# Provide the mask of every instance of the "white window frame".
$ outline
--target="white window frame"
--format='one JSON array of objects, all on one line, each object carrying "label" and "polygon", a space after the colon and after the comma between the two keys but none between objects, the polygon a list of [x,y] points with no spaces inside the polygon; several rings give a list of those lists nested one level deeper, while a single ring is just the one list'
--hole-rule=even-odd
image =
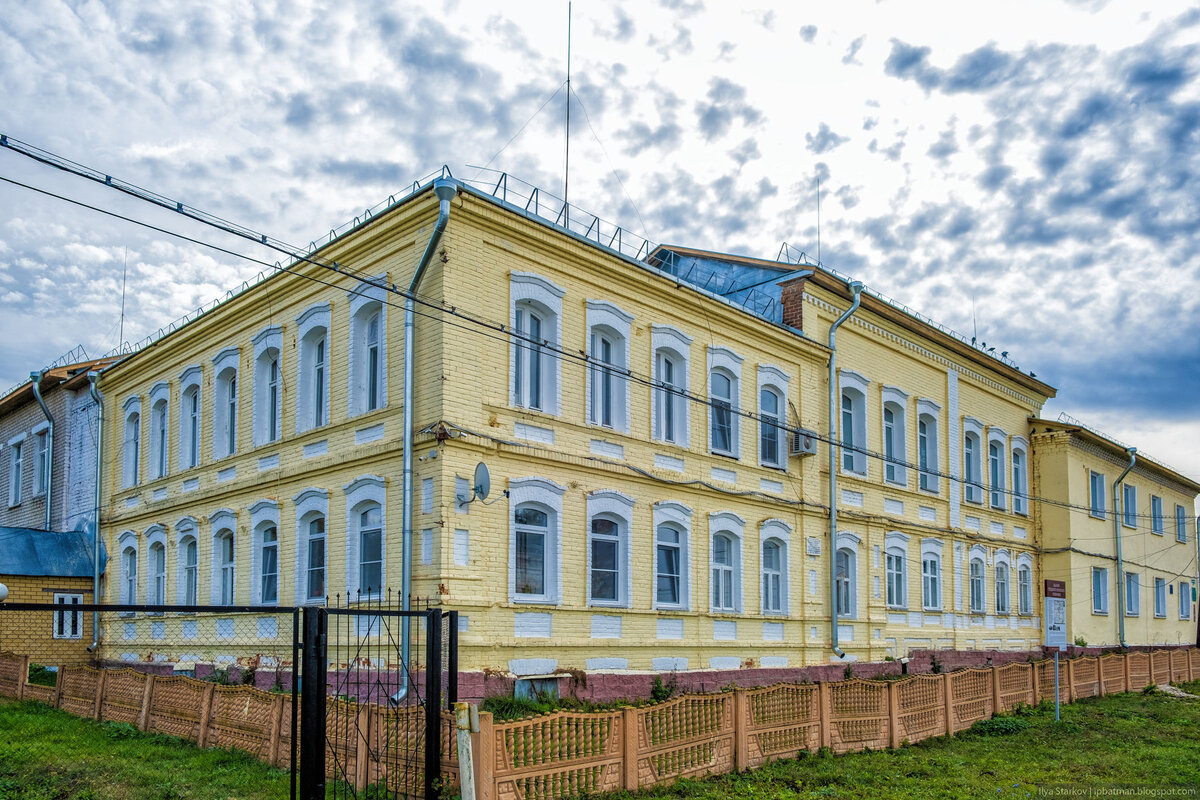
[{"label": "white window frame", "polygon": [[1128,617],[1135,617],[1140,616],[1140,574],[1132,571],[1126,571],[1124,576],[1125,584],[1125,615]]},{"label": "white window frame", "polygon": [[135,532],[127,530],[122,533],[118,539],[117,551],[120,555],[119,562],[119,603],[127,605],[133,605],[139,602],[138,580],[139,562],[139,541]]},{"label": "white window frame", "polygon": [[1187,515],[1184,506],[1176,504],[1176,541],[1180,543],[1187,543]]},{"label": "white window frame", "polygon": [[[741,614],[744,608],[743,596],[744,592],[743,579],[744,567],[743,546],[745,521],[730,510],[709,514],[709,584],[708,588],[709,612],[715,614]],[[717,604],[713,595],[713,577],[719,568],[730,577],[730,605]],[[717,536],[726,537],[730,543],[731,564],[719,565],[715,558]]]},{"label": "white window frame", "polygon": [[1163,497],[1151,494],[1151,516],[1152,520],[1151,533],[1158,535],[1165,535],[1165,522]]},{"label": "white window frame", "polygon": [[[185,516],[175,524],[176,544],[176,602],[180,605],[200,605],[199,587],[200,554],[199,541],[199,526],[195,517]],[[188,564],[187,547],[189,543],[193,546],[196,557],[196,564]],[[192,597],[188,596],[189,587],[192,591]]]},{"label": "white window frame", "polygon": [[[980,547],[976,546],[971,549],[968,560],[968,610],[971,615],[985,615],[988,609],[987,598],[987,563],[986,556]],[[979,570],[975,569],[978,564]]]},{"label": "white window frame", "polygon": [[[252,340],[254,351],[254,374],[252,415],[253,443],[256,447],[280,440],[282,433],[282,397],[283,391],[282,326],[276,325],[261,330]],[[272,376],[272,363],[275,368]]]},{"label": "white window frame", "polygon": [[224,349],[213,358],[214,371],[213,392],[213,434],[212,445],[213,459],[217,460],[231,456],[238,452],[239,435],[239,408],[241,399],[240,372],[240,355],[238,347],[229,347]]},{"label": "white window frame", "polygon": [[[385,477],[377,474],[364,474],[342,487],[345,498],[346,518],[345,529],[345,576],[347,596],[352,599],[373,600],[380,598],[387,584],[387,500]],[[378,507],[380,519],[380,586],[362,586],[362,514],[373,507]]]},{"label": "white window frame", "polygon": [[888,609],[907,609],[909,602],[908,579],[908,544],[911,537],[898,531],[890,531],[885,534],[884,551],[884,599]]},{"label": "white window frame", "polygon": [[[585,412],[589,423],[628,433],[630,416],[630,396],[628,378],[630,359],[630,341],[633,316],[608,301],[588,300],[586,304],[587,348],[589,367],[586,371]],[[609,360],[604,362],[602,345],[606,341],[609,345]],[[606,422],[603,416],[607,411],[609,418]]]},{"label": "white window frame", "polygon": [[22,501],[22,485],[24,454],[24,443],[25,435],[22,434],[11,439],[6,443],[9,450],[8,501],[9,508],[18,506]]},{"label": "white window frame", "polygon": [[47,480],[48,476],[49,438],[49,423],[43,422],[36,427],[32,432],[35,444],[32,496],[37,497],[45,495],[48,490]]},{"label": "white window frame", "polygon": [[[652,581],[651,606],[654,610],[691,611],[691,523],[693,512],[691,508],[674,501],[659,501],[653,505],[652,514],[654,537],[654,547],[651,568]],[[663,542],[663,547],[674,547],[677,543],[679,551],[679,602],[675,603],[663,602],[658,599],[660,533],[665,528],[679,535],[679,542]]]},{"label": "white window frame", "polygon": [[[707,445],[710,453],[740,459],[741,447],[741,405],[742,371],[743,357],[726,347],[710,346],[707,352],[707,374],[708,420]],[[718,413],[718,404],[728,404],[728,412],[730,446],[728,450],[716,448],[715,435]],[[730,380],[730,398],[718,398],[714,391],[713,378],[717,373]]]},{"label": "white window frame", "polygon": [[312,487],[304,490],[293,497],[296,531],[295,537],[294,562],[295,578],[293,586],[294,602],[298,605],[324,605],[326,596],[316,597],[308,597],[308,589],[310,523],[318,516],[324,520],[324,531],[322,535],[325,543],[324,570],[325,595],[329,594],[330,582],[329,559],[330,521],[329,510],[329,492],[325,489]]},{"label": "white window frame", "polygon": [[1165,619],[1167,615],[1167,589],[1168,583],[1164,578],[1155,576],[1154,581],[1154,614],[1155,618]]},{"label": "white window frame", "polygon": [[[758,439],[757,443],[758,463],[762,466],[786,471],[788,463],[788,439],[787,426],[789,405],[788,400],[788,391],[790,383],[790,376],[780,368],[770,364],[759,364],[757,371],[757,386],[756,401],[758,405]],[[778,410],[773,418],[764,409],[762,401],[764,394],[769,392],[774,396],[778,404]],[[776,455],[773,460],[764,456],[765,438],[770,431],[774,433]]]},{"label": "white window frame", "polygon": [[[165,529],[160,525],[153,525],[144,532],[143,537],[145,553],[144,574],[146,578],[143,592],[144,596],[143,602],[149,605],[166,605],[168,601],[167,589],[168,561]],[[156,550],[162,554],[161,572],[154,562]]]},{"label": "white window frame", "polygon": [[[654,411],[652,435],[655,440],[672,443],[684,448],[690,447],[690,411],[691,403],[688,396],[690,381],[690,350],[693,339],[674,328],[667,326],[651,325],[652,350],[654,355]],[[667,384],[663,361],[671,361],[671,383]],[[668,414],[674,430],[666,431]],[[676,390],[672,392],[665,389],[668,385]]]},{"label": "white window frame", "polygon": [[[943,577],[942,560],[944,544],[941,540],[927,538],[922,540],[921,547],[922,571],[922,608],[926,611],[941,611],[943,607],[945,588]],[[933,580],[933,587],[936,592],[935,603],[929,602],[931,598],[931,576]],[[932,575],[927,566],[928,562],[934,564],[935,568]]]},{"label": "white window frame", "polygon": [[1179,596],[1179,620],[1191,620],[1192,593],[1191,582],[1188,580],[1180,581],[1178,588]]},{"label": "white window frame", "polygon": [[1092,578],[1091,582],[1092,610],[1093,615],[1107,615],[1109,611],[1109,605],[1108,568],[1093,566],[1091,570]]},{"label": "white window frame", "polygon": [[[509,595],[511,603],[553,605],[560,605],[562,596],[562,497],[567,488],[546,478],[531,476],[509,480]],[[517,524],[515,519],[517,510],[524,506],[534,507],[547,515],[547,539],[544,544],[545,591],[541,594],[517,594],[516,585]]]},{"label": "white window frame", "polygon": [[1122,523],[1124,527],[1135,529],[1138,527],[1137,509],[1137,486],[1126,482],[1122,484]]},{"label": "white window frame", "polygon": [[122,488],[132,488],[138,486],[140,482],[141,442],[142,433],[141,418],[141,399],[138,395],[127,399],[122,407],[123,429],[122,462],[123,466],[122,477]]},{"label": "white window frame", "polygon": [[[53,611],[53,639],[82,639],[83,633],[83,611],[64,610]],[[66,606],[82,604],[84,599],[81,593],[56,592],[53,596],[53,603],[57,606]]]},{"label": "white window frame", "polygon": [[[836,592],[839,599],[836,618],[851,620],[858,618],[859,604],[859,583],[857,574],[860,554],[861,538],[856,534],[849,532],[843,531],[838,534],[835,552],[835,572],[839,571],[836,560],[841,553],[847,557],[847,566],[846,581],[848,585],[847,599],[849,608],[841,609],[841,591]],[[835,580],[841,581],[841,577]]]},{"label": "white window frame", "polygon": [[[277,501],[270,499],[261,499],[249,506],[250,524],[252,535],[250,566],[250,590],[251,604],[279,604],[281,595],[282,559],[283,550],[280,523],[280,509]],[[273,600],[264,596],[263,585],[265,560],[264,551],[267,545],[263,535],[270,529],[274,529],[275,537],[273,545],[275,549],[275,596]]]},{"label": "white window frame", "polygon": [[[203,373],[201,365],[192,365],[180,375],[180,399],[178,417],[179,460],[178,465],[182,471],[200,465],[202,435],[203,397],[202,385]],[[194,410],[191,406],[194,397]]]},{"label": "white window frame", "polygon": [[[237,603],[238,590],[237,573],[237,560],[238,556],[237,535],[238,531],[236,513],[227,507],[214,511],[208,518],[211,534],[211,555],[210,601],[211,605],[225,605],[228,598],[230,605]],[[225,563],[221,552],[222,542],[227,536],[231,541],[232,565]],[[224,592],[227,582],[231,591],[228,596]]]},{"label": "white window frame", "polygon": [[1011,509],[1013,513],[1028,516],[1029,512],[1029,447],[1027,441],[1021,437],[1013,437],[1010,446],[1010,471],[1012,480],[1011,493]]},{"label": "white window frame", "polygon": [[[528,323],[518,321],[518,312],[537,312],[541,323],[539,345],[517,336],[511,337],[509,361],[510,404],[515,407],[532,409],[554,416],[561,414],[561,389],[562,371],[555,353],[562,345],[562,300],[566,290],[539,275],[515,271],[510,274],[510,330],[528,333]],[[531,359],[536,359],[539,366],[539,393],[537,398],[529,397],[528,374],[518,377],[518,370],[526,371]]]},{"label": "white window frame", "polygon": [[1008,507],[1007,496],[1007,476],[1009,460],[1007,456],[1007,433],[1001,429],[993,426],[987,430],[987,486],[989,498],[989,507],[995,510],[1007,511]]},{"label": "white window frame", "polygon": [[[868,394],[870,382],[865,376],[851,370],[841,369],[839,373],[838,428],[837,437],[839,444],[839,457],[838,468],[843,474],[865,477],[869,475],[868,458],[866,452],[868,440],[867,411]],[[850,417],[851,429],[847,435],[845,420],[848,413]]]},{"label": "white window frame", "polygon": [[[633,517],[634,498],[615,490],[598,490],[589,493],[587,497],[586,560],[586,596],[588,606],[616,608],[630,608],[632,604],[632,557],[631,536]],[[616,523],[616,599],[596,598],[593,593],[593,540],[595,536],[592,523],[599,518]],[[612,537],[603,537],[606,541]]]},{"label": "white window frame", "polygon": [[984,504],[983,446],[985,441],[983,424],[973,417],[963,417],[962,451],[963,455],[961,479],[964,487],[964,501],[978,505]]},{"label": "white window frame", "polygon": [[1029,616],[1033,614],[1033,558],[1027,553],[1022,553],[1017,556],[1017,571],[1018,601],[1017,614],[1023,616]]},{"label": "white window frame", "polygon": [[[908,394],[895,386],[882,386],[880,416],[884,482],[893,485],[907,487],[907,420]],[[893,422],[888,423],[887,418],[890,411]]]},{"label": "white window frame", "polygon": [[[921,398],[917,402],[917,435],[918,449],[917,466],[919,471],[918,489],[935,495],[940,493],[940,479],[938,475],[940,468],[940,406],[929,400]],[[922,460],[920,426],[923,421],[926,425],[925,450],[924,464]]]},{"label": "white window frame", "polygon": [[169,384],[165,382],[158,382],[151,389],[149,395],[150,415],[150,449],[149,460],[151,480],[157,480],[168,476],[170,470],[169,463],[170,431],[170,391]]},{"label": "white window frame", "polygon": [[1105,484],[1105,474],[1089,469],[1089,515],[1095,518],[1104,519],[1106,515]]},{"label": "white window frame", "polygon": [[[760,583],[760,609],[763,616],[785,617],[790,615],[790,538],[794,528],[782,519],[772,518],[760,522],[760,572],[762,576]],[[780,562],[778,576],[773,571],[770,575],[771,581],[778,577],[781,603],[779,608],[770,608],[768,601],[768,574],[765,564],[765,550],[768,543],[773,543],[779,547]]]},{"label": "white window frame", "polygon": [[330,421],[331,350],[330,343],[331,312],[329,302],[310,305],[296,319],[296,338],[299,354],[297,359],[295,388],[296,402],[295,430],[298,434],[327,425]]},{"label": "white window frame", "polygon": [[[387,274],[361,282],[348,293],[350,320],[349,343],[349,362],[348,415],[352,417],[388,407],[387,375],[387,313],[388,307]],[[377,335],[374,370],[371,364],[370,323],[377,318]],[[370,395],[374,387],[374,398]]]},{"label": "white window frame", "polygon": [[1002,549],[995,552],[993,562],[993,606],[995,614],[1001,616],[1012,615],[1012,592],[1013,574],[1010,555],[1006,549]]}]

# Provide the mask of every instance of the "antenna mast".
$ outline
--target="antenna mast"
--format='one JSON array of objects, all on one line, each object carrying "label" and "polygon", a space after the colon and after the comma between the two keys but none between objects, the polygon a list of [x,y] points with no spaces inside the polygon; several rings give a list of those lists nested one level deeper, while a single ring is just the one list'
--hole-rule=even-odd
[{"label": "antenna mast", "polygon": [[121,307],[119,325],[119,340],[118,349],[120,350],[124,344],[123,329],[125,318],[126,282],[128,253],[128,249],[125,245],[125,253],[122,282]]},{"label": "antenna mast", "polygon": [[568,200],[569,178],[569,158],[571,89],[570,70],[571,48],[571,27],[572,3],[568,2],[568,21],[567,62],[566,93],[566,125],[565,134],[566,140],[564,178],[564,220],[569,224],[568,214],[566,205]]},{"label": "antenna mast", "polygon": [[817,201],[817,260],[818,266],[821,262],[821,249],[820,226],[820,182],[819,177],[816,179]]}]

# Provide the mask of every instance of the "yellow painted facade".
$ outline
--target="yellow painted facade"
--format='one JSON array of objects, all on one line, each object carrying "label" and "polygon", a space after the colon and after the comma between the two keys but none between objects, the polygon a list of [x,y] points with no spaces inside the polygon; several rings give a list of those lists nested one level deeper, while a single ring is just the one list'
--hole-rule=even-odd
[{"label": "yellow painted facade", "polygon": [[[1112,646],[1120,643],[1119,621],[1123,615],[1126,645],[1194,644],[1198,638],[1195,597],[1197,547],[1192,506],[1200,484],[1141,456],[1123,483],[1119,510],[1122,564],[1118,570],[1114,524],[1113,483],[1130,463],[1123,447],[1091,431],[1060,422],[1032,420],[1037,479],[1035,492],[1057,503],[1041,506],[1045,578],[1065,581],[1067,588],[1067,621],[1069,636],[1091,646]],[[1124,609],[1118,589],[1127,590]],[[1119,588],[1120,571],[1129,576]]]},{"label": "yellow painted facade", "polygon": [[[413,593],[462,612],[463,667],[537,674],[556,670],[730,669],[827,663],[830,658],[827,371],[830,322],[849,304],[842,281],[818,272],[794,293],[804,321],[787,327],[750,314],[735,304],[463,189],[422,287],[417,311]],[[111,556],[105,599],[182,602],[195,573],[196,601],[220,603],[228,585],[237,604],[262,600],[262,533],[275,528],[279,604],[308,602],[306,561],[312,520],[325,521],[325,590],[354,596],[362,580],[363,533],[378,524],[383,540],[383,585],[398,588],[401,574],[402,297],[366,291],[353,274],[406,284],[428,239],[437,206],[427,191],[333,242],[318,253],[342,266],[340,274],[304,264],[232,299],[105,372],[104,532]],[[1033,473],[1028,424],[1054,390],[872,297],[837,334],[840,390],[848,393],[860,450],[838,477],[839,549],[845,551],[847,615],[839,621],[841,646],[855,660],[878,660],[918,648],[1035,649],[1042,642],[1038,510],[1026,497]],[[775,392],[784,423],[817,432],[815,454],[764,463],[758,416],[764,391]],[[364,411],[365,321],[378,310],[382,316],[380,409]],[[277,346],[280,399],[278,440],[265,442],[263,352]],[[487,501],[464,503],[477,462],[490,467],[493,490]],[[187,391],[198,386],[199,458],[190,466]],[[696,396],[674,402],[668,423],[663,392],[664,358],[673,362],[673,384]],[[964,435],[976,436],[975,481],[969,498],[962,481]],[[237,371],[235,452],[226,456],[230,368]],[[157,403],[167,405],[166,474],[159,477]],[[321,392],[314,390],[313,331],[326,330]],[[511,330],[538,331],[552,346],[536,350],[515,345]],[[733,386],[728,425],[705,399]],[[925,446],[924,483],[914,467],[888,470],[881,455],[891,447],[893,466],[916,463]],[[1002,483],[993,497],[989,446],[995,444]],[[232,532],[233,572],[222,570],[226,532]],[[328,415],[312,428],[315,398],[328,400]],[[608,372],[584,359],[610,347]],[[1021,452],[1023,486],[1014,486],[1013,453]],[[194,537],[197,554],[194,574],[183,550]],[[786,272],[785,265],[743,260],[750,267]],[[937,590],[930,592],[924,562],[934,562]]]}]

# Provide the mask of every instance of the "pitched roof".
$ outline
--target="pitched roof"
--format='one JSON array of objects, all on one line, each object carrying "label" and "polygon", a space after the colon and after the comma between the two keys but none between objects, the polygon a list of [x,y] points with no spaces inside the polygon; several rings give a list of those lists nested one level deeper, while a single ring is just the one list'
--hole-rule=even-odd
[{"label": "pitched roof", "polygon": [[[0,576],[11,575],[59,577],[91,577],[93,573],[92,535],[84,532],[51,532],[35,529],[0,526]],[[101,569],[103,573],[106,558],[102,544],[101,559]]]}]

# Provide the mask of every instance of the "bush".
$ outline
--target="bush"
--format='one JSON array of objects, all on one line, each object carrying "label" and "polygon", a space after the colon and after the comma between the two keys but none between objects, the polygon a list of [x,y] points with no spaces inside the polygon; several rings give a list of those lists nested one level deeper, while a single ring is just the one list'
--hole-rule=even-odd
[{"label": "bush", "polygon": [[52,687],[56,686],[57,680],[57,669],[50,669],[41,665],[35,664],[30,664],[27,681],[31,684]]},{"label": "bush", "polygon": [[1014,734],[1029,728],[1031,724],[1028,719],[1012,716],[1000,716],[976,722],[969,730],[970,733],[982,736],[1000,736]]},{"label": "bush", "polygon": [[657,675],[654,679],[650,694],[651,699],[656,703],[664,702],[669,699],[674,694],[677,689],[677,685],[673,674],[669,681],[664,683],[661,675]]},{"label": "bush", "polygon": [[1074,644],[1079,647],[1087,647],[1087,643],[1086,639],[1082,636],[1077,636],[1074,640]]}]

